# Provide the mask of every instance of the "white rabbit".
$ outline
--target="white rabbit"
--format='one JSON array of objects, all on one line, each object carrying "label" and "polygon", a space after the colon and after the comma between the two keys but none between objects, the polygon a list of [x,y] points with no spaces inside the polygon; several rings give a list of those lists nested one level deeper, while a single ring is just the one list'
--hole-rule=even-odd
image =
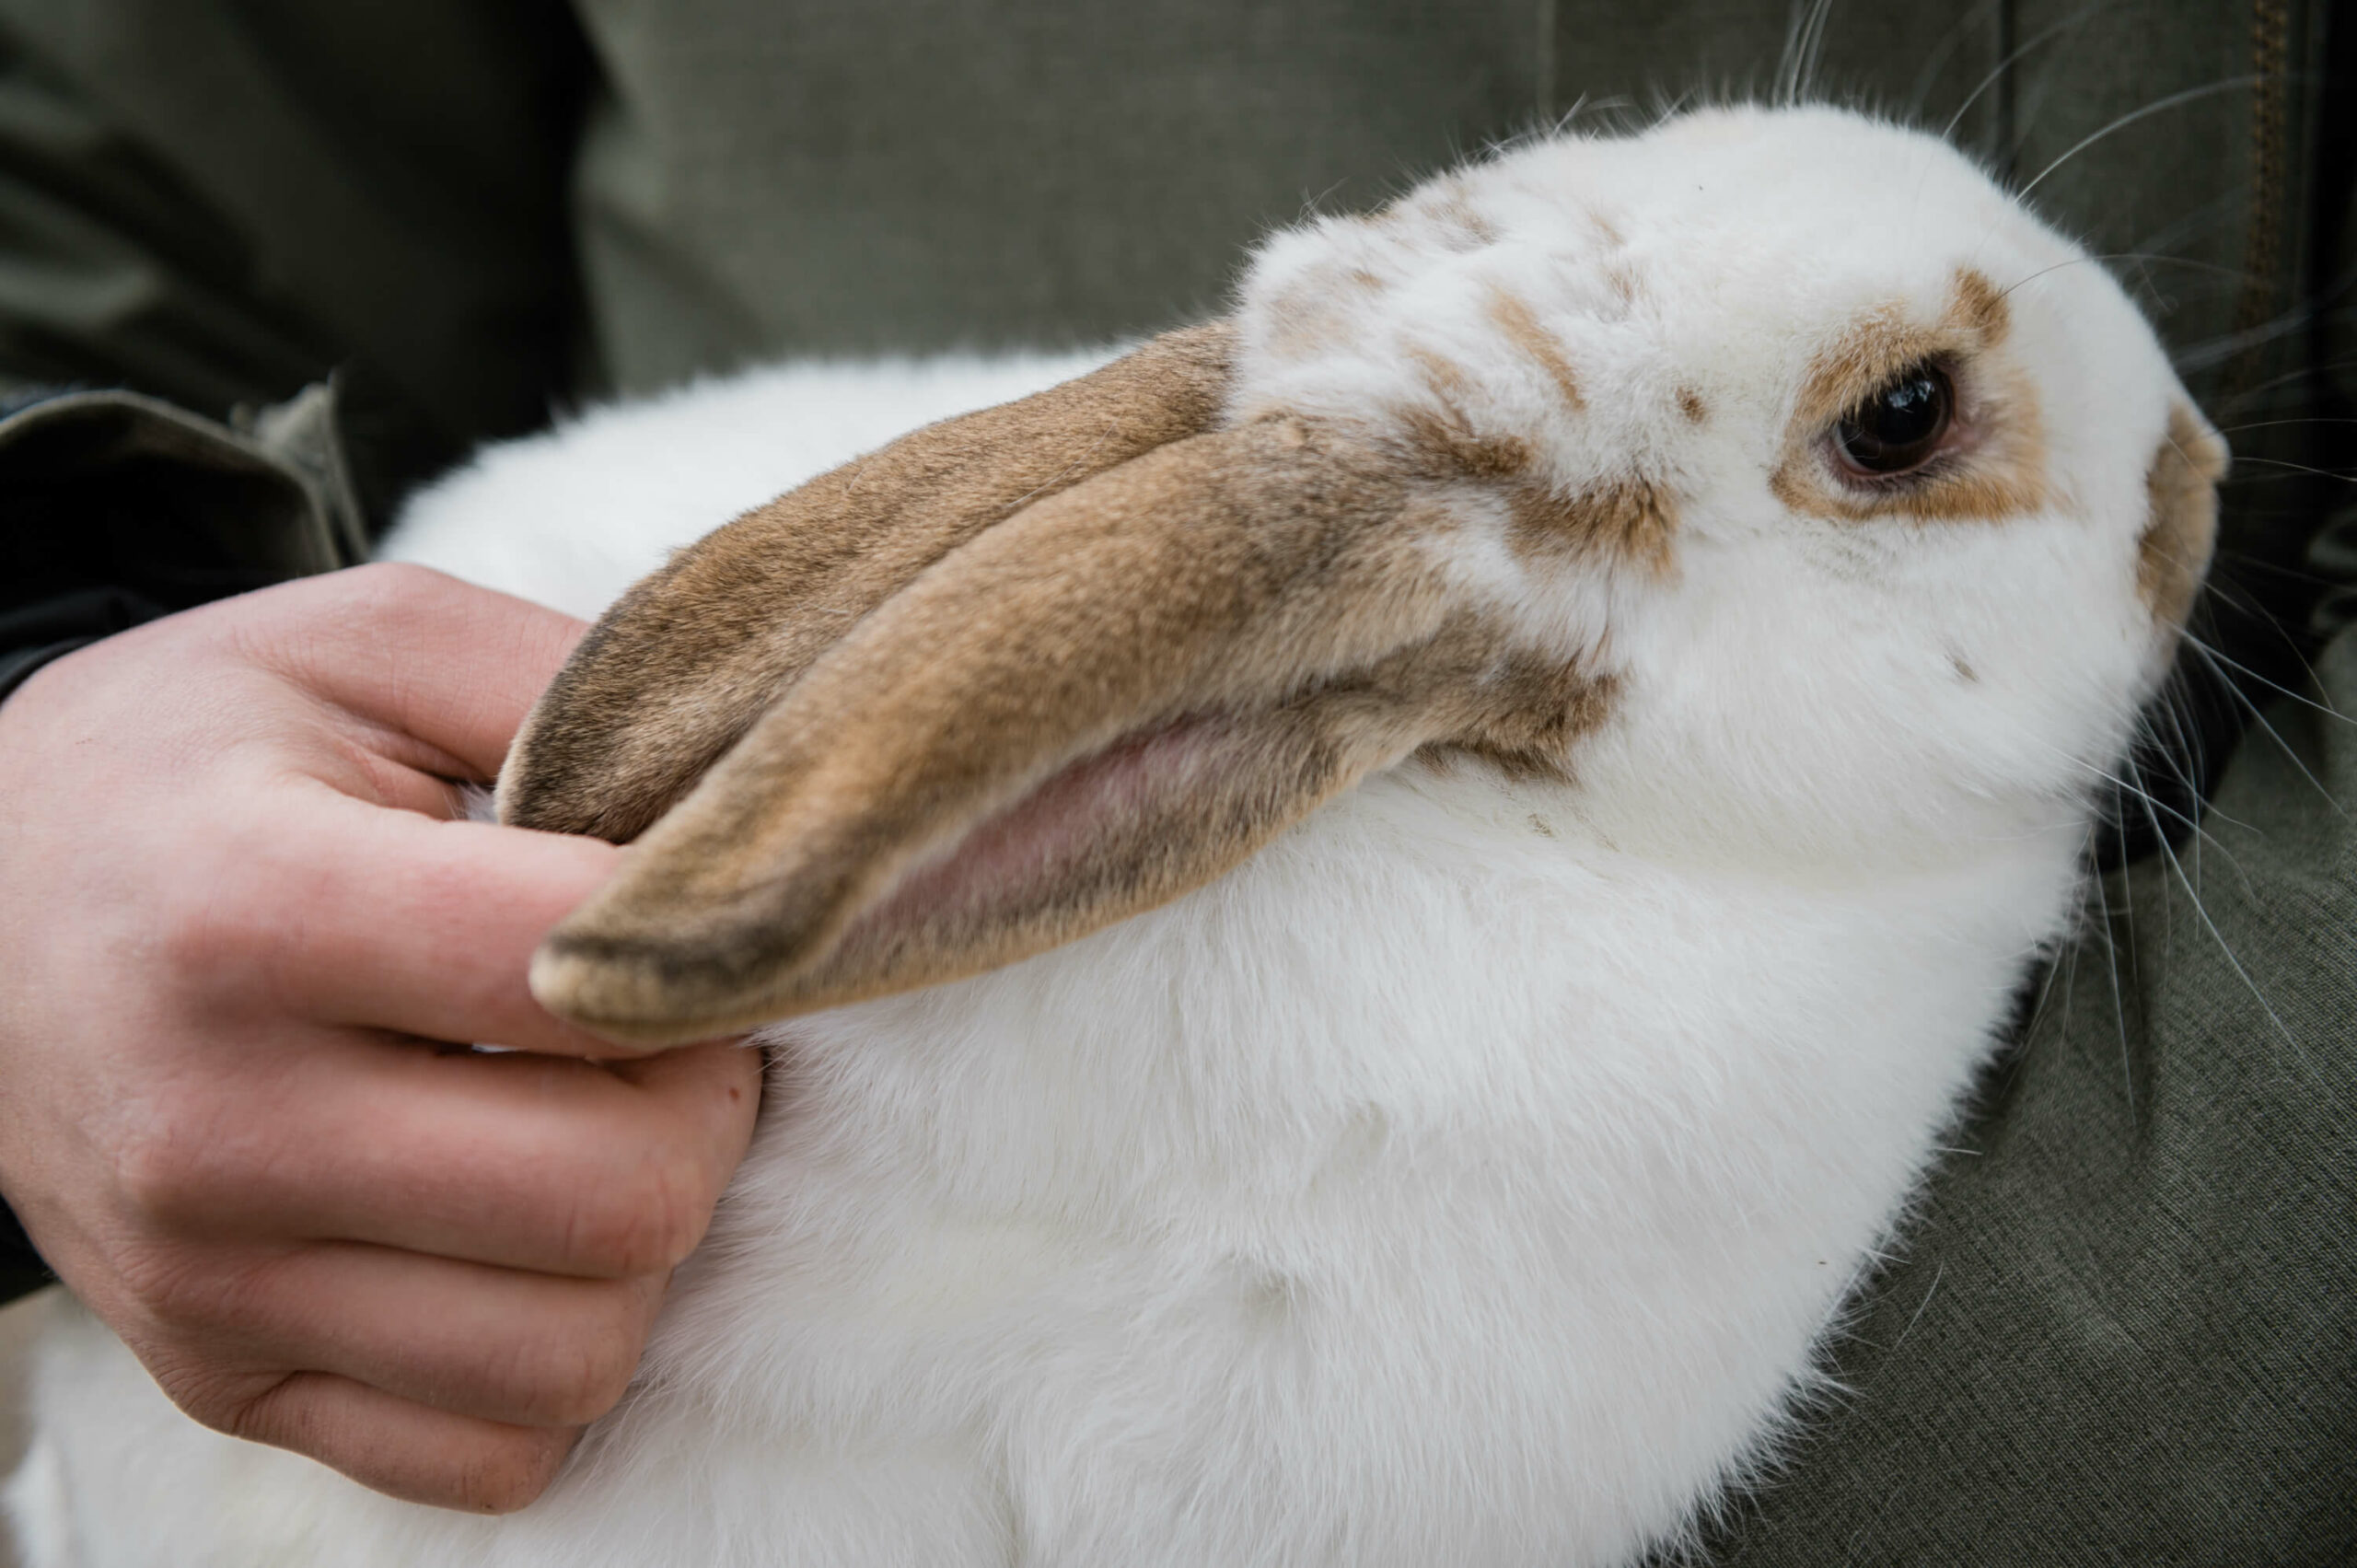
[{"label": "white rabbit", "polygon": [[[1635,137],[1539,140],[1424,186],[1377,215],[1315,220],[1258,251],[1232,321],[1176,334],[1037,399],[932,428],[745,516],[632,590],[543,699],[501,784],[508,819],[638,839],[620,877],[557,931],[533,970],[544,1003],[618,1040],[681,1040],[761,1020],[775,1065],[757,1143],[658,1326],[637,1385],[539,1504],[496,1520],[394,1504],[303,1460],[199,1431],[87,1318],[53,1332],[41,1363],[38,1447],[11,1494],[35,1567],[879,1564],[1608,1564],[1631,1562],[1772,1450],[1849,1291],[1889,1237],[2023,979],[2073,915],[2094,789],[2159,679],[2209,552],[2223,451],[2120,289],[1940,142],[1836,110],[1690,113]],[[1076,368],[1042,359],[938,370],[780,372],[606,414],[487,459],[419,501],[388,551],[578,606],[586,540],[625,571],[816,467],[844,387],[909,388],[840,445]]]}]

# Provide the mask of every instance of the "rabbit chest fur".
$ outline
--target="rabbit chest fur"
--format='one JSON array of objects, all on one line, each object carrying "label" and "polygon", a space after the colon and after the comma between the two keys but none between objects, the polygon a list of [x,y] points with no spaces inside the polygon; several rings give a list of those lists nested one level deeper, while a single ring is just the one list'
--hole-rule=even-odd
[{"label": "rabbit chest fur", "polygon": [[[2183,610],[2167,587],[2206,561],[2218,448],[2117,287],[1937,142],[1824,110],[1695,114],[1629,141],[1560,138],[1513,150],[1364,219],[1322,219],[1262,248],[1215,357],[1223,386],[1195,486],[1313,467],[1297,510],[1360,507],[1350,533],[1276,597],[1297,620],[1341,573],[1354,597],[1325,624],[1169,651],[1158,674],[861,883],[856,910],[685,999],[579,970],[627,947],[621,902],[544,976],[552,1004],[636,1030],[761,1015],[772,1070],[761,1130],[704,1248],[679,1276],[635,1388],[540,1504],[498,1521],[415,1510],[185,1423],[94,1321],[66,1323],[44,1348],[40,1441],[11,1497],[36,1565],[166,1564],[1608,1564],[1631,1561],[1771,1453],[1811,1387],[1811,1355],[1893,1228],[2026,977],[2071,919],[2096,783],[2158,679]],[[1090,361],[1037,360],[775,371],[611,412],[486,458],[419,501],[389,552],[586,612],[705,528],[912,424],[1066,379]],[[1205,851],[1200,864],[974,957],[943,935],[878,939],[909,886],[990,912],[988,882],[1062,861],[1067,819],[1120,823],[1282,743],[1226,739],[1264,708],[1312,726],[1319,781]],[[1052,508],[1090,505],[1090,478],[947,546],[794,679],[795,691],[899,690],[892,619]],[[1961,435],[1897,478],[1844,465],[1878,389],[1937,375]],[[647,857],[681,853],[733,781],[813,793],[762,717],[645,841]],[[1576,705],[1579,722],[1528,726],[1507,689]],[[1065,577],[1089,571],[1086,539],[1052,557]],[[1202,507],[1184,548],[1217,553]]]}]

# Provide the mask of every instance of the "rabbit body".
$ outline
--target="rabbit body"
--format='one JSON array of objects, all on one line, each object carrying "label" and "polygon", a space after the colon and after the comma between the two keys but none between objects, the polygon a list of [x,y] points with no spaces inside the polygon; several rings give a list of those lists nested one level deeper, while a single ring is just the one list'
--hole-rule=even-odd
[{"label": "rabbit body", "polygon": [[1841,1297],[1892,1224],[2029,952],[2058,916],[2074,844],[2022,846],[2004,871],[1880,888],[1794,889],[1735,871],[1665,877],[1585,840],[1552,794],[1472,774],[1378,779],[1211,889],[1011,970],[816,1017],[782,1031],[764,1124],[701,1255],[679,1277],[632,1401],[600,1425],[555,1492],[517,1518],[482,1522],[390,1504],[299,1458],[205,1434],[174,1411],[122,1347],[92,1321],[43,1370],[51,1461],[91,1496],[137,1491],[79,1524],[90,1563],[522,1564],[987,1563],[1613,1562],[1678,1522],[1714,1479],[1759,1450]]},{"label": "rabbit body", "polygon": [[[2015,292],[2010,338],[2047,411],[2101,389],[2096,428],[2049,422],[2039,456],[2052,482],[2010,523],[1809,517],[1764,478],[1832,318],[1914,307],[1939,318],[1959,261],[2009,283],[2073,255],[1936,143],[1825,112],[1692,116],[1635,142],[1538,144],[1409,198],[1385,220],[1327,220],[1271,242],[1244,286],[1230,424],[1279,416],[1362,431],[1430,409],[1527,441],[1557,493],[1639,474],[1678,494],[1674,567],[1627,530],[1582,559],[1537,563],[1508,549],[1508,511],[1454,479],[1440,566],[1517,639],[1608,665],[1612,709],[1551,772],[1428,746],[1329,800],[1225,877],[1023,962],[768,1026],[772,1074],[761,1128],[702,1249],[679,1274],[632,1395],[591,1433],[552,1493],[515,1517],[471,1519],[391,1504],[303,1460],[199,1431],[93,1319],[66,1324],[43,1349],[40,1444],[11,1495],[35,1568],[190,1565],[1254,1564],[1621,1563],[1678,1533],[1719,1489],[1766,1459],[1811,1384],[1811,1356],[1891,1232],[2029,970],[2074,910],[2091,774],[2119,751],[2174,635],[2138,591],[2155,440],[2180,393],[2133,309],[2093,267]],[[1077,361],[812,370],[714,385],[496,452],[419,501],[389,552],[546,598],[594,538],[614,564],[568,588],[582,610],[718,516],[795,482],[833,454],[779,443],[900,377],[911,393],[835,437],[853,451],[903,424],[1070,375]],[[1814,157],[1855,168],[1860,146],[1910,176],[1926,215],[1876,228],[1815,181]],[[1528,314],[1581,369],[1578,398],[1518,331]],[[1589,170],[1590,203],[1553,200],[1563,162]]]}]

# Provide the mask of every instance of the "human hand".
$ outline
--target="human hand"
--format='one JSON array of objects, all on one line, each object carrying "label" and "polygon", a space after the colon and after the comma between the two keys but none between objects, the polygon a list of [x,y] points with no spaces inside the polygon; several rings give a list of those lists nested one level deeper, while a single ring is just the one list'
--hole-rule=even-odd
[{"label": "human hand", "polygon": [[[614,846],[459,820],[459,780],[490,778],[532,700],[583,630],[571,619],[414,567],[372,566],[296,583],[169,617],[75,653],[40,671],[0,708],[0,1189],[61,1278],[128,1343],[177,1404],[209,1427],[308,1454],[378,1490],[416,1501],[491,1512],[520,1507],[545,1489],[581,1426],[610,1407],[627,1386],[672,1269],[694,1248],[749,1138],[760,1087],[757,1052],[711,1044],[635,1060],[541,1011],[526,990],[527,958],[542,935],[613,870]],[[530,1054],[472,1054],[435,1045],[493,1042]]]}]

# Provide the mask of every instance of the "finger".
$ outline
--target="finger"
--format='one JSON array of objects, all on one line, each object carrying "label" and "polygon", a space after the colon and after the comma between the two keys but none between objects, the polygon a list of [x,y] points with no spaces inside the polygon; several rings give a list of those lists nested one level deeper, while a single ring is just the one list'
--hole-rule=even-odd
[{"label": "finger", "polygon": [[759,1096],[760,1053],[732,1045],[689,1048],[617,1072],[576,1061],[526,1055],[443,1055],[379,1040],[347,1040],[303,1048],[269,1075],[269,1099],[242,1118],[300,1131],[277,1140],[261,1158],[227,1141],[181,1140],[206,1154],[159,1176],[145,1205],[157,1222],[186,1237],[359,1241],[412,1252],[559,1275],[610,1279],[668,1271],[695,1249],[749,1138]]},{"label": "finger", "polygon": [[492,779],[531,704],[587,628],[570,616],[421,567],[382,564],[340,572],[270,591],[290,633],[274,642],[284,672],[327,700],[362,716],[427,742],[461,760],[482,779]]},{"label": "finger", "polygon": [[209,1355],[262,1367],[328,1373],[450,1413],[509,1425],[575,1428],[598,1418],[617,1404],[633,1376],[668,1282],[668,1273],[599,1282],[567,1279],[349,1244],[306,1247],[236,1271],[183,1325],[199,1332]]},{"label": "finger", "polygon": [[512,1513],[538,1498],[552,1481],[579,1434],[566,1429],[505,1426],[429,1408],[330,1374],[304,1373],[288,1376],[238,1408],[227,1420],[208,1423],[235,1435],[306,1454],[366,1486],[404,1501],[484,1514]]},{"label": "finger", "polygon": [[242,990],[260,1006],[324,1023],[383,1028],[443,1041],[580,1056],[622,1055],[622,1049],[556,1018],[532,998],[527,981],[530,956],[549,929],[612,873],[621,851],[598,841],[389,810],[322,790],[319,819],[243,849],[240,863],[226,870],[212,907],[215,919],[234,936],[239,962],[197,981],[234,993]]},{"label": "finger", "polygon": [[441,820],[468,819],[472,799],[466,784],[455,781],[467,778],[470,769],[454,758],[439,756],[423,743],[379,731],[375,743],[343,749],[339,755],[313,755],[309,772],[355,800]]}]

